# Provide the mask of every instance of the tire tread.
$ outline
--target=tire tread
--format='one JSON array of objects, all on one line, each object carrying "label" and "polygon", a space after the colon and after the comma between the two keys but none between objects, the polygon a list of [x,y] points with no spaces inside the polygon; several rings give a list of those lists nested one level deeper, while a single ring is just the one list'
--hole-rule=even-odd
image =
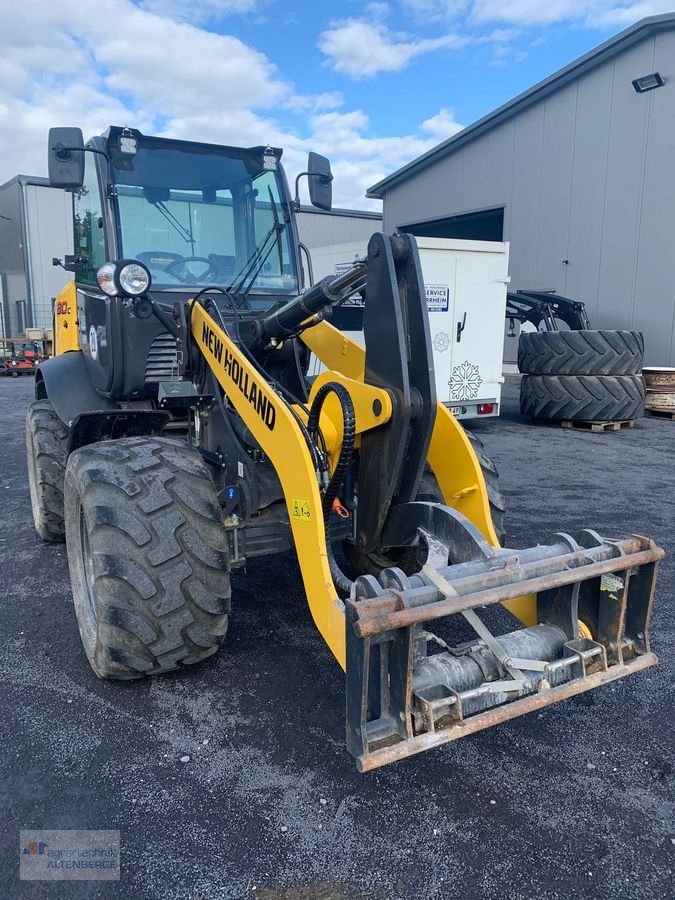
[{"label": "tire tread", "polygon": [[638,374],[642,371],[644,341],[642,333],[635,331],[603,330],[571,330],[573,331],[521,333],[518,348],[518,366],[521,373],[537,375],[604,375],[617,376]]},{"label": "tire tread", "polygon": [[521,380],[520,395],[521,414],[535,418],[575,421],[596,422],[629,421],[643,416],[645,407],[645,388],[642,376],[584,376],[524,375]]},{"label": "tire tread", "polygon": [[[98,612],[95,647],[86,649],[91,665],[100,677],[130,679],[163,672],[193,664],[215,653],[226,634],[230,605],[229,550],[212,479],[201,457],[184,442],[166,438],[127,438],[86,446],[72,454],[67,471],[66,517],[69,552],[79,538],[79,515],[80,503],[88,525]],[[77,611],[77,573],[71,571]]]},{"label": "tire tread", "polygon": [[26,438],[27,452],[34,457],[28,460],[29,480],[34,482],[31,486],[31,503],[35,527],[39,537],[48,542],[63,542],[65,538],[64,513],[64,480],[67,457],[68,430],[57,416],[50,400],[38,400],[29,405],[26,418]]}]

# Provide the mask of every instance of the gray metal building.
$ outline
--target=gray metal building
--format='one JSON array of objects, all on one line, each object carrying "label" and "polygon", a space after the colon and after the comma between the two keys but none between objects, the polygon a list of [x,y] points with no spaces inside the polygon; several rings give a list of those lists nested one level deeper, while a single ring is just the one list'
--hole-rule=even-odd
[{"label": "gray metal building", "polygon": [[[548,289],[585,301],[594,327],[643,330],[646,365],[675,365],[675,13],[645,18],[370,188],[367,196],[384,199],[384,231],[397,229],[427,236],[504,240],[511,242],[510,270],[513,288]],[[505,356],[514,359],[513,341]]]},{"label": "gray metal building", "polygon": [[310,249],[334,244],[366,242],[374,232],[382,230],[382,214],[378,212],[342,209],[337,208],[328,212],[309,206],[302,206],[297,215],[297,223],[300,240]]},{"label": "gray metal building", "polygon": [[52,267],[51,260],[73,252],[72,215],[72,195],[49,186],[47,179],[36,177],[19,175],[0,186],[0,337],[22,337],[26,327],[52,328],[52,300],[70,277],[63,269]]}]

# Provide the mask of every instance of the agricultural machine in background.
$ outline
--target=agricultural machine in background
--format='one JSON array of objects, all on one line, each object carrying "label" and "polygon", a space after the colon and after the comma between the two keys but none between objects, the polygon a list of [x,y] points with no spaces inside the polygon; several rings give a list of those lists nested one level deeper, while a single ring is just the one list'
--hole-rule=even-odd
[{"label": "agricultural machine in background", "polygon": [[0,338],[0,375],[16,377],[20,375],[34,375],[38,364],[48,358],[48,351],[44,341],[31,340],[24,338]]}]

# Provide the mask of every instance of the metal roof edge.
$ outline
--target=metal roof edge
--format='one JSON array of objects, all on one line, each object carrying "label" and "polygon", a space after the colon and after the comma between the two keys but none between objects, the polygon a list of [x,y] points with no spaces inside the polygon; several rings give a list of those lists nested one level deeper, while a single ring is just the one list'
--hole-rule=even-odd
[{"label": "metal roof edge", "polygon": [[31,176],[18,174],[7,181],[0,185],[0,191],[6,189],[15,184],[23,186],[27,185],[50,186],[49,179],[45,177],[37,176]]},{"label": "metal roof edge", "polygon": [[337,216],[366,219],[381,220],[384,213],[373,210],[346,209],[344,208],[334,208],[329,211],[321,210],[310,205],[301,205],[300,210],[301,213],[306,213],[327,216]]},{"label": "metal roof edge", "polygon": [[585,71],[611,58],[642,39],[648,34],[675,28],[675,11],[643,18],[523,92],[438,145],[403,166],[368,189],[365,196],[371,199],[382,199],[384,193],[395,184],[414,172],[424,168],[473,140],[492,127],[499,124],[558,89]]},{"label": "metal roof edge", "polygon": [[33,185],[51,187],[49,178],[40,176],[29,176],[21,174],[17,176],[18,181],[23,185]]}]

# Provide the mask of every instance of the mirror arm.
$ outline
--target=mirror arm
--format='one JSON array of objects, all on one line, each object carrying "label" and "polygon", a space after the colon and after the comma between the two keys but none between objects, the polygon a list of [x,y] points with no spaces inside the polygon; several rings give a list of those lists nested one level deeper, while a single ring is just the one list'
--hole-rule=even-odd
[{"label": "mirror arm", "polygon": [[295,180],[295,197],[292,204],[294,212],[299,212],[301,208],[299,194],[299,182],[302,177],[307,176],[308,178],[312,177],[319,178],[330,183],[334,180],[332,175],[328,176],[321,173],[305,171],[298,174]]},{"label": "mirror arm", "polygon": [[69,158],[71,152],[89,152],[101,155],[110,163],[110,158],[106,152],[104,151],[89,147],[69,147],[58,144],[51,148],[51,151],[60,159],[64,160]]},{"label": "mirror arm", "polygon": [[305,176],[310,176],[311,173],[309,171],[305,171],[298,174],[295,180],[295,197],[293,203],[293,209],[295,213],[299,212],[301,207],[300,203],[299,192],[299,183],[301,178]]}]

